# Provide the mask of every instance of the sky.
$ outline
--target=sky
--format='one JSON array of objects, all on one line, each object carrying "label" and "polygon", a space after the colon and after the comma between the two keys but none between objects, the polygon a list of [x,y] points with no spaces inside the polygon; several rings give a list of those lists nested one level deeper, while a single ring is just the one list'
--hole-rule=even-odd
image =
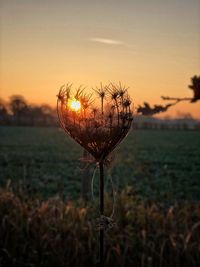
[{"label": "sky", "polygon": [[[55,105],[57,93],[60,87],[67,82],[71,82],[76,86],[83,84],[89,88],[98,86],[101,82],[105,84],[112,82],[116,83],[120,81],[128,87],[135,106],[141,104],[145,101],[153,105],[167,103],[160,98],[161,95],[176,97],[192,97],[192,91],[187,88],[193,75],[200,75],[200,0],[194,0],[50,0],[0,0],[0,97],[7,100],[14,94],[21,94],[31,103]],[[162,115],[172,117],[187,113],[191,113],[193,117],[200,118],[200,101],[194,104],[181,102]]]}]

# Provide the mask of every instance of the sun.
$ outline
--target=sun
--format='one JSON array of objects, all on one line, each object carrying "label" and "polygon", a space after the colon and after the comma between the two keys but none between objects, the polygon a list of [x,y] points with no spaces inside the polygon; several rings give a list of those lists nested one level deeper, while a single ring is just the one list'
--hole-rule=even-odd
[{"label": "sun", "polygon": [[76,111],[76,112],[80,110],[81,106],[81,105],[80,101],[79,101],[75,99],[71,99],[68,103],[69,108],[74,111]]}]

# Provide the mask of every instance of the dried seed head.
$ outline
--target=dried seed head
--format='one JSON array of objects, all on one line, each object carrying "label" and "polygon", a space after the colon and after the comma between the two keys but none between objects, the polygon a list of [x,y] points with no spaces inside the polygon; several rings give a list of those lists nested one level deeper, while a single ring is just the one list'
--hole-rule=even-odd
[{"label": "dried seed head", "polygon": [[[131,101],[129,97],[120,102],[118,98],[122,97],[127,90],[123,89],[120,94],[119,88],[114,88],[113,84],[104,87],[101,83],[101,87],[95,90],[99,96],[94,103],[94,99],[92,98],[92,94],[85,94],[85,88],[79,87],[75,92],[74,97],[71,91],[71,86],[62,87],[59,92],[57,103],[57,109],[61,127],[78,143],[84,148],[98,161],[105,160],[109,154],[123,139],[131,128],[132,118],[133,116],[130,107]],[[68,104],[73,98],[80,104],[79,108],[75,109]],[[109,98],[106,98],[107,94]]]}]

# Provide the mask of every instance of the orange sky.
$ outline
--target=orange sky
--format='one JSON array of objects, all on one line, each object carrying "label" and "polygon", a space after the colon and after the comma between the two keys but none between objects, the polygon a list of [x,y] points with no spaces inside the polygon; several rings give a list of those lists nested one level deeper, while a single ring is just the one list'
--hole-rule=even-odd
[{"label": "orange sky", "polygon": [[[188,97],[192,96],[192,91],[187,88],[193,75],[200,75],[200,0],[170,0],[166,1],[156,0],[87,0],[59,1],[47,0],[40,1],[36,0],[1,0],[0,13],[0,97],[6,99],[13,94],[22,94],[29,102],[55,104],[57,92],[60,86],[67,82],[72,82],[76,85],[82,84],[93,87],[101,82],[106,83],[110,81],[116,82],[120,81],[130,87],[130,93],[136,106],[144,101],[154,104],[161,104],[166,103],[160,99],[161,95]],[[179,113],[190,113],[195,117],[200,118],[200,101],[194,104],[181,103],[162,115],[175,116]]]}]

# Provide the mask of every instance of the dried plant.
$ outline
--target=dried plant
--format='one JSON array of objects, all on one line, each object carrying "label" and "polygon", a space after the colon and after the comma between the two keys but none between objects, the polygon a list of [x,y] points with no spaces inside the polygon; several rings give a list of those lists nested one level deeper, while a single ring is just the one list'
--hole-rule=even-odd
[{"label": "dried plant", "polygon": [[131,100],[127,93],[127,90],[120,85],[119,86],[112,84],[105,86],[101,85],[92,91],[97,95],[96,99],[92,94],[85,94],[85,88],[80,87],[76,89],[74,95],[72,93],[72,86],[67,84],[67,85],[61,88],[58,95],[57,108],[59,120],[62,127],[70,136],[93,156],[97,162],[103,161],[109,154],[123,139],[127,134],[130,128],[133,117],[131,109]]},{"label": "dried plant", "polygon": [[99,180],[100,180],[99,196],[100,204],[99,210],[100,214],[99,222],[100,238],[100,251],[99,255],[100,261],[100,266],[104,267],[104,232],[107,228],[107,224],[111,225],[113,221],[111,217],[104,216],[104,165],[107,157],[124,138],[126,136],[130,129],[133,117],[131,109],[131,101],[126,89],[119,84],[119,86],[110,83],[109,85],[97,87],[92,90],[96,93],[97,98],[92,99],[92,94],[85,94],[85,88],[79,87],[73,97],[71,93],[71,84],[61,88],[59,94],[58,93],[57,107],[58,116],[62,127],[66,132],[69,135],[86,150],[93,156],[99,167],[100,176]]}]

